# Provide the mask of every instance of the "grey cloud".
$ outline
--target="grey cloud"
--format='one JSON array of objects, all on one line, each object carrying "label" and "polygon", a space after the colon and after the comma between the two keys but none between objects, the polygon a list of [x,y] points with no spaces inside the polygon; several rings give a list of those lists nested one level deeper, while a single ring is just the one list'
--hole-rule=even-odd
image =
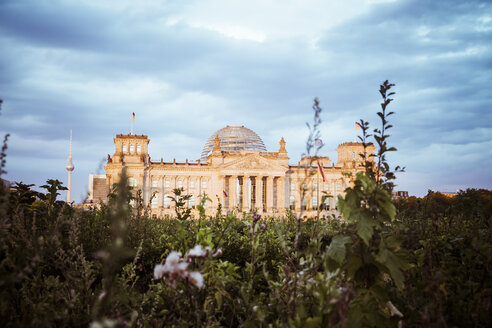
[{"label": "grey cloud", "polygon": [[[311,120],[312,97],[319,96],[323,110],[322,135],[327,144],[325,151],[333,157],[335,145],[354,137],[353,122],[363,117],[376,127],[380,99],[377,86],[386,78],[397,84],[395,100],[390,109],[396,111],[391,142],[399,148],[395,161],[410,168],[408,176],[430,177],[425,186],[403,176],[400,186],[420,195],[433,185],[451,184],[446,174],[457,174],[449,164],[443,171],[438,164],[463,158],[463,169],[476,167],[476,162],[485,160],[476,144],[486,145],[492,138],[490,128],[492,99],[487,86],[491,85],[491,25],[479,18],[491,10],[488,3],[439,1],[431,2],[400,1],[375,6],[367,13],[327,30],[314,47],[312,41],[298,38],[266,40],[262,43],[232,40],[212,31],[189,26],[182,22],[165,26],[165,19],[180,11],[172,3],[155,10],[113,10],[79,4],[20,1],[0,4],[0,41],[4,48],[0,54],[0,95],[5,101],[0,124],[0,130],[51,144],[51,139],[63,143],[68,137],[68,129],[73,127],[78,159],[75,180],[79,186],[86,185],[87,175],[97,167],[102,156],[113,151],[112,139],[115,133],[128,132],[131,112],[137,112],[136,132],[150,135],[153,158],[197,159],[205,140],[216,130],[228,124],[242,124],[256,131],[265,141],[269,150],[276,150],[281,136],[286,137],[290,158],[296,163],[305,145],[296,136],[305,133],[305,122]],[[62,171],[44,168],[42,174],[49,178],[64,174],[65,150],[58,147],[16,148],[13,142],[11,152],[12,176],[33,176],[27,169],[16,165],[33,157],[42,158],[44,163],[60,162]],[[484,173],[483,181],[492,181],[491,173]],[[470,181],[477,181],[477,176],[469,176]]]}]

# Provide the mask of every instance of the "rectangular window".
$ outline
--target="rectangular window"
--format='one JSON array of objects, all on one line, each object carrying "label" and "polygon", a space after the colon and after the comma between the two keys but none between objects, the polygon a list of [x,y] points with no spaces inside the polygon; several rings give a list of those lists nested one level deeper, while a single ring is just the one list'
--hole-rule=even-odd
[{"label": "rectangular window", "polygon": [[182,180],[179,180],[177,183],[177,188],[182,188],[183,186]]},{"label": "rectangular window", "polygon": [[127,145],[123,145],[122,148],[122,152],[126,152],[127,150]]},{"label": "rectangular window", "polygon": [[315,209],[316,209],[318,205],[318,201],[317,196],[313,196],[312,199],[312,208]]},{"label": "rectangular window", "polygon": [[158,187],[158,181],[157,180],[153,180],[152,183],[152,187]]},{"label": "rectangular window", "polygon": [[329,190],[329,183],[325,183],[324,185],[324,189],[327,190]]},{"label": "rectangular window", "polygon": [[165,187],[168,188],[170,187],[170,182],[171,181],[167,180],[165,182]]},{"label": "rectangular window", "polygon": [[195,187],[195,185],[194,181],[190,181],[189,184],[189,186],[191,189]]},{"label": "rectangular window", "polygon": [[330,208],[330,197],[326,197],[322,205],[322,206],[325,210],[329,210]]},{"label": "rectangular window", "polygon": [[158,206],[158,194],[157,194],[153,195],[153,197],[151,203],[151,208],[157,208]]},{"label": "rectangular window", "polygon": [[141,146],[139,145],[137,145],[137,153],[140,153],[141,151]]},{"label": "rectangular window", "polygon": [[355,152],[352,152],[352,158],[355,159]]},{"label": "rectangular window", "polygon": [[189,206],[190,208],[195,206],[195,196],[193,195],[192,194],[189,200]]},{"label": "rectangular window", "polygon": [[315,183],[313,184],[313,188],[315,191],[318,190],[318,185],[319,184]]},{"label": "rectangular window", "polygon": [[291,183],[290,185],[290,189],[291,191],[295,190],[295,183]]},{"label": "rectangular window", "polygon": [[341,184],[337,184],[336,186],[336,190],[339,191],[341,190]]},{"label": "rectangular window", "polygon": [[137,185],[136,179],[135,179],[131,177],[129,178],[128,179],[128,185],[131,187],[136,187]]},{"label": "rectangular window", "polygon": [[130,149],[129,147],[130,153],[132,153],[134,152],[134,145],[130,145]]},{"label": "rectangular window", "polygon": [[171,204],[171,200],[170,196],[166,194],[164,197],[164,208],[168,209],[169,207],[170,209]]},{"label": "rectangular window", "polygon": [[289,204],[289,208],[292,210],[295,210],[295,198],[294,196],[290,196]]},{"label": "rectangular window", "polygon": [[205,189],[207,188],[207,181],[202,181],[202,188]]}]

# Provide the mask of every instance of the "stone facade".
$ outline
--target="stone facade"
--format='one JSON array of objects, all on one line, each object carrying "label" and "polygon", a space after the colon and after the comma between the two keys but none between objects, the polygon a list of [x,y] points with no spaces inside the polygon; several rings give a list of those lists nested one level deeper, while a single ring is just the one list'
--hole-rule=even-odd
[{"label": "stone facade", "polygon": [[[174,214],[173,204],[170,199],[175,188],[184,188],[184,194],[192,195],[187,206],[194,207],[199,204],[201,195],[206,194],[212,201],[207,204],[207,214],[214,214],[220,202],[224,211],[247,212],[255,211],[270,215],[284,215],[288,209],[298,213],[303,206],[304,215],[316,215],[316,210],[323,195],[328,195],[322,215],[334,213],[337,196],[350,184],[356,172],[362,170],[362,159],[359,155],[364,150],[361,143],[344,143],[337,147],[338,159],[336,165],[331,163],[329,157],[320,157],[314,162],[309,158],[304,158],[296,165],[289,165],[289,159],[283,138],[280,141],[278,151],[274,152],[251,150],[222,150],[219,134],[215,135],[213,147],[205,161],[183,162],[151,161],[148,151],[149,140],[146,135],[118,134],[114,140],[115,150],[113,156],[108,156],[108,161],[105,167],[106,173],[106,190],[119,180],[123,166],[126,166],[130,185],[136,190],[141,188],[144,202],[151,208],[152,214],[159,217]],[[323,170],[327,182],[324,181],[317,167],[318,161]],[[100,191],[94,190],[92,194],[99,195]],[[370,146],[369,151],[374,153],[374,147]]]}]

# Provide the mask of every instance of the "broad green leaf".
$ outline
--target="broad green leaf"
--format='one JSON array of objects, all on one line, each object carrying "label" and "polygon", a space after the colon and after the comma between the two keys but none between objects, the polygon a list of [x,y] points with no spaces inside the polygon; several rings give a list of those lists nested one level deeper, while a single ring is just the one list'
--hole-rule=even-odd
[{"label": "broad green leaf", "polygon": [[394,220],[396,213],[396,208],[390,196],[387,191],[383,190],[378,190],[377,196],[377,201],[378,207],[382,209],[390,219],[390,221]]},{"label": "broad green leaf", "polygon": [[380,245],[380,250],[375,259],[381,264],[386,267],[397,287],[401,289],[403,286],[403,282],[404,278],[401,270],[402,266],[398,257],[394,253],[387,249],[382,241]]},{"label": "broad green leaf", "polygon": [[362,261],[361,257],[353,255],[351,256],[349,256],[346,266],[349,277],[353,278],[358,269],[362,266]]},{"label": "broad green leaf", "polygon": [[341,264],[345,258],[346,250],[345,246],[346,244],[351,242],[351,238],[349,236],[337,235],[338,236],[334,236],[331,242],[327,252],[328,256],[337,262]]},{"label": "broad green leaf", "polygon": [[368,244],[369,246],[369,242],[372,237],[373,233],[373,229],[374,223],[371,219],[363,215],[360,219],[357,224],[357,233],[367,246]]}]

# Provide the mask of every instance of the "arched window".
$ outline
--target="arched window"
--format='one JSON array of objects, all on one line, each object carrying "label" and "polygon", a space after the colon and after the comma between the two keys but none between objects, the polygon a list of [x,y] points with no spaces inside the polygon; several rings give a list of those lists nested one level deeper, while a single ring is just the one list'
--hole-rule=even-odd
[{"label": "arched window", "polygon": [[155,193],[152,198],[151,204],[151,208],[158,208],[159,194],[157,193]]},{"label": "arched window", "polygon": [[322,208],[326,210],[330,210],[330,201],[331,197],[326,197],[323,202],[322,207]]},{"label": "arched window", "polygon": [[182,188],[183,186],[183,182],[184,181],[180,180],[178,181],[177,182],[177,188]]},{"label": "arched window", "polygon": [[164,194],[164,208],[169,209],[171,205],[171,199],[169,195],[170,194],[166,194],[165,196]]},{"label": "arched window", "polygon": [[289,204],[289,208],[292,210],[295,210],[295,205],[296,201],[294,196],[290,196]]}]

